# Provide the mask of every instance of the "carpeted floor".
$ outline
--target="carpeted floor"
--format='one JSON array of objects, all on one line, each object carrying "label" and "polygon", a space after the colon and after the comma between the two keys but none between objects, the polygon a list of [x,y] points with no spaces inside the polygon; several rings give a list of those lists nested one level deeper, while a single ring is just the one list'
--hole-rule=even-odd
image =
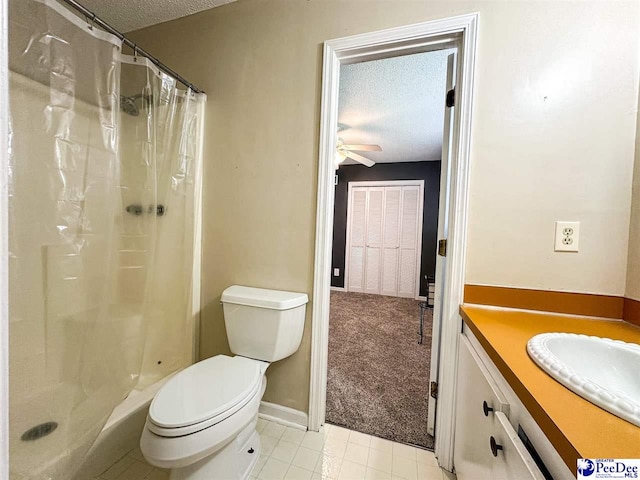
[{"label": "carpeted floor", "polygon": [[428,394],[432,321],[432,312],[428,309],[425,315],[425,332],[423,344],[418,345],[419,302],[411,299],[355,293],[331,292],[326,422],[395,441],[417,445],[433,450],[433,437],[427,434],[427,398]]}]

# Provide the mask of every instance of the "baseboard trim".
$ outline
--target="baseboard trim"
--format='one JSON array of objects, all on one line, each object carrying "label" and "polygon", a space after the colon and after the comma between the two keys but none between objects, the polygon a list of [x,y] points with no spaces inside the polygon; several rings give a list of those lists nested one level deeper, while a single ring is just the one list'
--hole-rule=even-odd
[{"label": "baseboard trim", "polygon": [[468,304],[490,305],[502,307],[580,315],[618,319],[622,319],[624,299],[616,296],[541,290],[507,287],[476,285],[466,284],[464,292],[464,302]]},{"label": "baseboard trim", "polygon": [[346,288],[342,287],[337,287],[331,286],[330,289],[332,291],[336,291],[345,292],[347,291]]},{"label": "baseboard trim", "polygon": [[291,408],[268,402],[261,401],[259,409],[259,417],[283,425],[305,431],[307,430],[308,422],[308,416],[306,413]]}]

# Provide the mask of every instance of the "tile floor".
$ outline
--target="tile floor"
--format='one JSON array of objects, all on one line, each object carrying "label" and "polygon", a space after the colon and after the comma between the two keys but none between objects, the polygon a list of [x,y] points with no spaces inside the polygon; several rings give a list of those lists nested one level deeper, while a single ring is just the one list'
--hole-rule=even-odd
[{"label": "tile floor", "polygon": [[[250,476],[251,480],[455,480],[455,476],[439,468],[432,452],[326,424],[320,432],[306,432],[261,419],[259,419],[257,429],[261,437],[262,452]],[[135,449],[122,458],[100,476],[98,480],[169,480],[168,472],[151,466],[146,463],[139,450]]]},{"label": "tile floor", "polygon": [[146,462],[139,448],[140,447],[136,447],[116,462],[98,477],[94,480],[169,480],[169,471],[153,467]]}]

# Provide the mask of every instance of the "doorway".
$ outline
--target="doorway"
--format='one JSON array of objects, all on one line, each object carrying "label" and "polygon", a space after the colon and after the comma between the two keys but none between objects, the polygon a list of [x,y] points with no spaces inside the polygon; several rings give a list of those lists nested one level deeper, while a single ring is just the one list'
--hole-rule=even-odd
[{"label": "doorway", "polygon": [[[434,449],[433,430],[428,427],[428,405],[432,343],[432,301],[427,305],[428,288],[435,285],[439,211],[440,191],[442,160],[443,145],[448,77],[453,78],[454,65],[447,60],[457,52],[453,47],[341,66],[338,106],[338,127],[342,156],[336,170],[332,267],[331,285],[342,290],[331,292],[330,307],[326,422],[397,442]],[[350,158],[351,149],[362,149],[363,153]]]},{"label": "doorway", "polygon": [[311,380],[309,412],[309,430],[318,430],[325,421],[329,324],[330,286],[332,244],[334,184],[334,162],[338,141],[336,134],[340,65],[447,48],[458,48],[457,72],[456,114],[452,121],[446,194],[447,212],[445,219],[447,246],[447,264],[440,291],[436,293],[436,318],[440,319],[441,328],[439,332],[434,331],[434,345],[439,351],[434,351],[438,364],[435,368],[439,381],[438,394],[439,410],[435,419],[435,404],[430,398],[429,418],[433,416],[436,432],[435,454],[443,468],[452,468],[456,365],[459,325],[458,307],[463,297],[465,244],[466,236],[469,149],[473,84],[476,45],[477,13],[333,40],[325,43],[323,69],[323,95],[321,117],[320,155],[314,284]]}]

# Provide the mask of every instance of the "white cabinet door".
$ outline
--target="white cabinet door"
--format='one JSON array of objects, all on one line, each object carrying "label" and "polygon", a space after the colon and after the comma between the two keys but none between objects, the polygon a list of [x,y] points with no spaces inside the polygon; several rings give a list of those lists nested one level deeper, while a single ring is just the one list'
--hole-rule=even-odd
[{"label": "white cabinet door", "polygon": [[379,294],[381,285],[382,236],[383,226],[383,212],[384,188],[380,187],[370,187],[368,191],[366,222],[366,247],[365,270],[365,293]]},{"label": "white cabinet door", "polygon": [[383,219],[382,260],[382,287],[381,292],[383,295],[398,296],[399,250],[399,237],[402,187],[385,187]]},{"label": "white cabinet door", "polygon": [[347,287],[348,291],[357,292],[364,292],[364,286],[365,253],[366,245],[365,241],[366,227],[366,217],[367,187],[356,187],[351,190],[351,197],[349,200],[350,210],[350,219],[349,232],[350,238],[348,256],[348,266],[349,268],[347,281],[348,281]]},{"label": "white cabinet door", "polygon": [[[454,460],[458,480],[474,480],[491,479],[491,473],[493,466],[493,459],[490,453],[489,440],[495,427],[495,411],[507,409],[508,405],[502,394],[491,380],[481,361],[464,335],[460,335],[460,342],[457,387],[456,422]],[[487,407],[494,410],[484,413],[484,402],[487,402]]]},{"label": "white cabinet door", "polygon": [[537,466],[510,424],[508,418],[509,406],[506,399],[466,336],[461,334],[458,364],[454,463],[458,480],[545,480]]},{"label": "white cabinet door", "polygon": [[491,451],[492,457],[492,466],[490,478],[493,480],[510,480],[514,479],[523,480],[544,480],[544,477],[535,463],[524,445],[511,425],[504,413],[500,412],[496,412],[496,429],[493,435],[487,440],[487,448]]},{"label": "white cabinet door", "polygon": [[407,186],[402,188],[400,226],[399,261],[398,290],[398,296],[405,297],[414,298],[416,291],[416,286],[417,274],[416,270],[419,253],[418,248],[419,243],[418,240],[420,201],[420,188],[417,186]]}]

